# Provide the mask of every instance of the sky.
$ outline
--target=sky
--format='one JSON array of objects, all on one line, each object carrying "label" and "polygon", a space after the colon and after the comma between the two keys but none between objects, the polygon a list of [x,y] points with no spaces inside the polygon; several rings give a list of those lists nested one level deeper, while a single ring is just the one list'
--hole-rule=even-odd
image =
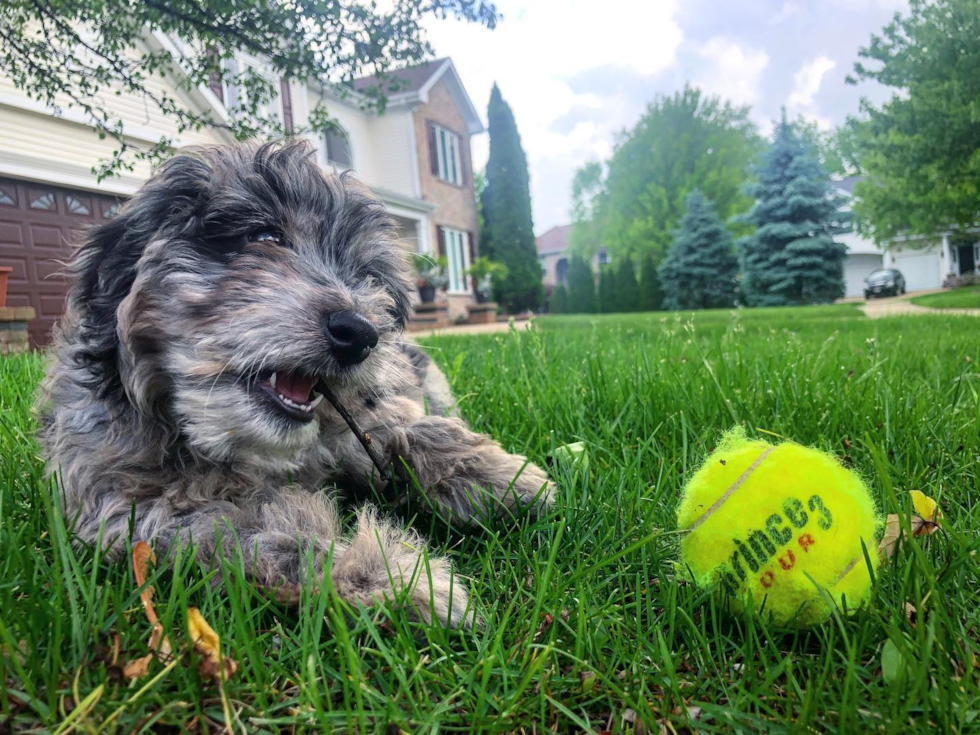
[{"label": "sky", "polygon": [[[792,119],[801,114],[827,129],[858,113],[861,96],[878,102],[891,96],[889,91],[867,82],[855,87],[845,83],[860,50],[896,13],[907,9],[906,0],[495,0],[503,19],[495,30],[454,20],[429,20],[428,37],[438,57],[451,56],[469,94],[484,119],[494,81],[513,110],[529,164],[535,233],[570,222],[570,185],[576,169],[587,161],[608,159],[620,132],[633,126],[656,95],[673,93],[689,82],[733,102],[750,105],[759,130],[767,135],[784,105]],[[473,138],[474,167],[485,166],[489,145],[487,134]]]}]

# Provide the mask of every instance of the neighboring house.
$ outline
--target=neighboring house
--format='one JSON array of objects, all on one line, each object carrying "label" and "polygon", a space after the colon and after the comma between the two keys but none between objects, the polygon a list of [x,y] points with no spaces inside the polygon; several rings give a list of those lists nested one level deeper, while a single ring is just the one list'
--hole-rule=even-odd
[{"label": "neighboring house", "polygon": [[[538,259],[542,269],[542,278],[548,301],[555,286],[560,285],[568,286],[568,269],[571,256],[568,251],[569,241],[575,225],[560,225],[551,228],[536,238],[536,243]],[[607,251],[603,249],[591,258],[592,271],[598,274],[599,267],[610,262]]]},{"label": "neighboring house", "polygon": [[[320,165],[334,172],[349,170],[379,197],[398,224],[408,248],[421,253],[446,255],[450,264],[449,297],[452,315],[463,313],[473,297],[470,281],[463,273],[477,253],[477,218],[469,139],[485,129],[450,59],[440,59],[394,73],[406,83],[390,97],[385,115],[379,116],[359,109],[360,93],[371,81],[359,80],[346,98],[281,80],[281,95],[270,103],[270,112],[280,117],[288,129],[305,126],[310,111],[322,98],[339,131],[325,136],[308,135],[319,151]],[[33,306],[38,317],[30,326],[32,344],[39,347],[48,341],[51,328],[62,313],[68,282],[59,272],[79,229],[111,219],[120,203],[133,194],[152,172],[146,163],[137,163],[133,171],[98,183],[90,170],[101,160],[112,156],[114,141],[100,139],[86,119],[63,104],[59,114],[23,94],[6,78],[0,75],[0,265],[12,266],[8,292],[9,306]],[[105,99],[123,119],[125,136],[138,146],[154,142],[162,136],[172,136],[177,147],[234,142],[221,128],[178,135],[175,124],[140,98],[126,92]],[[209,113],[219,121],[233,114],[238,91],[223,84],[182,93],[173,78],[154,77],[150,80],[196,112]],[[179,48],[159,33],[146,36],[146,47],[166,47],[179,54]],[[243,56],[232,63],[259,66],[261,61]]]},{"label": "neighboring house", "polygon": [[[863,296],[863,279],[873,270],[881,268],[895,268],[904,275],[907,292],[941,288],[952,279],[972,273],[980,273],[980,229],[963,232],[947,232],[934,235],[896,238],[883,249],[853,232],[837,238],[849,247],[845,263],[845,277],[847,285],[847,296]],[[854,185],[861,177],[849,177],[835,184],[840,191],[850,197],[853,193]]]}]

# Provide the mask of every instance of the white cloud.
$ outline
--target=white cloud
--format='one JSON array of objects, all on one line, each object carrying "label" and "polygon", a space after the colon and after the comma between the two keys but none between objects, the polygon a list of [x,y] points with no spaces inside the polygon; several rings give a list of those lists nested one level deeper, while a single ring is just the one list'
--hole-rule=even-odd
[{"label": "white cloud", "polygon": [[836,67],[836,61],[822,55],[804,64],[793,76],[793,88],[787,100],[787,105],[791,113],[803,115],[816,121],[820,127],[826,129],[832,125],[831,121],[825,117],[820,115],[814,100],[820,89],[826,74]]},{"label": "white cloud", "polygon": [[768,65],[769,58],[765,51],[746,47],[739,43],[721,36],[713,37],[697,51],[697,55],[708,62],[694,80],[695,84],[705,91],[737,104],[755,104],[759,95],[759,85],[764,71]]},{"label": "white cloud", "polygon": [[799,3],[792,0],[786,0],[781,8],[768,22],[772,25],[778,25],[795,16],[802,12],[802,7]]},{"label": "white cloud", "polygon": [[[575,93],[566,80],[576,73],[605,66],[627,68],[642,75],[655,75],[673,64],[683,35],[674,19],[678,0],[659,0],[642,4],[627,0],[498,0],[497,7],[505,18],[493,32],[476,25],[447,20],[427,22],[429,37],[438,56],[451,56],[475,105],[484,117],[492,85],[497,82],[505,99],[512,106],[530,166],[536,229],[568,220],[569,170],[590,159],[608,155],[615,132],[634,121],[615,117],[617,101],[601,98],[594,93]],[[596,110],[595,121],[575,124],[570,130],[555,130],[552,124],[575,107]],[[486,136],[474,138],[474,166],[484,166],[488,149]]]}]

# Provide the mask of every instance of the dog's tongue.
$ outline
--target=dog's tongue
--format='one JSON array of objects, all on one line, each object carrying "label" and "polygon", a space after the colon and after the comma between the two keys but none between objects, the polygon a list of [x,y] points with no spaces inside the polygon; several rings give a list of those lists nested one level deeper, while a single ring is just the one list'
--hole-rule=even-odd
[{"label": "dog's tongue", "polygon": [[308,403],[311,399],[311,391],[316,381],[316,377],[298,373],[276,375],[276,391],[296,403]]}]

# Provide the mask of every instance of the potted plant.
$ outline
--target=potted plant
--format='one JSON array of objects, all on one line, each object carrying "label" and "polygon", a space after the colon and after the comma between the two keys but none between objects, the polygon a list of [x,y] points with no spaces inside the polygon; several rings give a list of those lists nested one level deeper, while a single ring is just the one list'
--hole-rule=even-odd
[{"label": "potted plant", "polygon": [[8,278],[13,269],[10,267],[0,266],[0,308],[6,307],[7,286]]},{"label": "potted plant", "polygon": [[492,299],[493,284],[507,277],[508,269],[506,265],[492,261],[485,257],[476,258],[466,272],[472,279],[475,295],[477,303],[487,303]]},{"label": "potted plant", "polygon": [[417,254],[413,256],[413,266],[416,273],[416,282],[422,303],[432,303],[435,299],[436,291],[445,289],[448,285],[448,260],[442,256],[435,258],[427,255]]}]

